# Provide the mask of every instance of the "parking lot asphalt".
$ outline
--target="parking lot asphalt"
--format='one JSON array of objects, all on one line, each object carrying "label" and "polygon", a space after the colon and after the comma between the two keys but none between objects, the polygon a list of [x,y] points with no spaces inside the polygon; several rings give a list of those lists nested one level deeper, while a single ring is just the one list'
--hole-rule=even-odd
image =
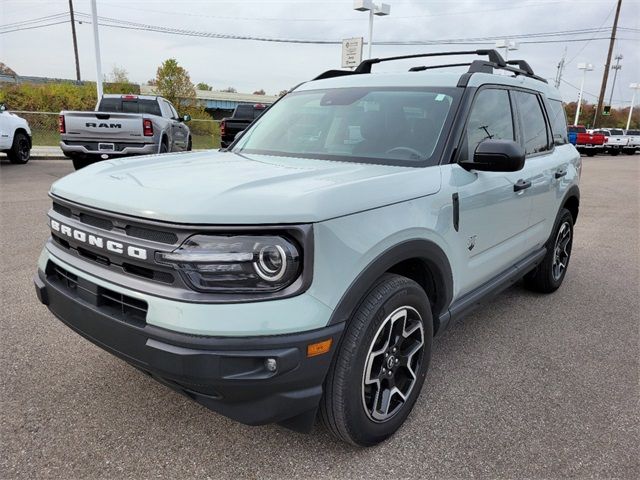
[{"label": "parking lot asphalt", "polygon": [[357,449],[336,441],[318,424],[310,435],[298,434],[277,426],[247,427],[209,411],[161,385],[80,337],[55,319],[37,300],[31,282],[39,252],[48,234],[45,215],[50,205],[47,193],[50,183],[73,170],[68,160],[33,161],[23,166],[0,162],[1,308],[0,356],[1,420],[0,478],[424,478],[640,478],[639,349],[640,325],[640,155],[631,156],[584,158],[581,210],[576,227],[572,259],[563,287],[551,296],[532,294],[517,284],[435,340],[431,369],[417,405],[404,427],[386,443],[372,449]]}]

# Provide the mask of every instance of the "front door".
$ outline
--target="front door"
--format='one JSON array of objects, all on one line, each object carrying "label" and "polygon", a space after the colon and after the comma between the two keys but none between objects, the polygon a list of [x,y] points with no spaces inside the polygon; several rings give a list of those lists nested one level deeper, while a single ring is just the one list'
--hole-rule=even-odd
[{"label": "front door", "polygon": [[[534,174],[532,168],[525,166],[523,170],[515,172],[494,172],[468,171],[453,163],[450,167],[450,181],[458,195],[459,213],[458,231],[454,236],[456,244],[454,248],[461,271],[460,280],[456,289],[457,296],[467,293],[504,271],[523,257],[526,247],[526,240],[529,227],[532,202],[528,186]],[[485,139],[502,139],[517,140],[517,129],[508,89],[492,87],[481,89],[477,92],[467,121],[458,161],[472,159],[477,145]]]}]

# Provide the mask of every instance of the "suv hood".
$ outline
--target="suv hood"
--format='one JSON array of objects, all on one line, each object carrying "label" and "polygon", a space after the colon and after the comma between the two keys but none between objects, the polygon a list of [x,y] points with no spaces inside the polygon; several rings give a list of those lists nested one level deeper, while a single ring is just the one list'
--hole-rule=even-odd
[{"label": "suv hood", "polygon": [[440,169],[388,166],[273,156],[236,154],[232,152],[204,151],[102,161],[62,178],[52,185],[51,192],[54,196],[95,208],[155,220],[188,224],[264,224],[316,222],[435,193],[440,189]]}]

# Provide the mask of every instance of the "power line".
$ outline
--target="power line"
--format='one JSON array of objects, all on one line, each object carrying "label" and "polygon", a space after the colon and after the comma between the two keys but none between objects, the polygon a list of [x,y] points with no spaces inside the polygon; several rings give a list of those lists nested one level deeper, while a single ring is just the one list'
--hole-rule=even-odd
[{"label": "power line", "polygon": [[26,20],[5,24],[3,24],[0,28],[4,29],[9,28],[31,24],[50,20],[68,16],[68,12],[61,12],[61,13],[49,15],[32,19]]}]

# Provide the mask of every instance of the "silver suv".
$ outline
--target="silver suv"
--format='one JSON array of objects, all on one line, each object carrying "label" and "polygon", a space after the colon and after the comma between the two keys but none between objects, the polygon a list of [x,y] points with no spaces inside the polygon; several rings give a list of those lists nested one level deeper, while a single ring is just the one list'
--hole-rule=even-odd
[{"label": "silver suv", "polygon": [[[580,155],[568,141],[561,96],[522,61],[505,62],[494,50],[446,53],[488,56],[488,60],[473,60],[465,73],[435,71],[435,66],[418,66],[399,74],[371,74],[372,65],[397,58],[367,60],[353,71],[330,71],[298,87],[274,104],[225,150],[101,162],[59,180],[51,188],[53,206],[49,213],[51,236],[41,256],[35,281],[38,296],[58,318],[88,339],[205,406],[249,425],[277,422],[297,430],[309,430],[318,414],[338,438],[365,447],[385,440],[403,424],[419,395],[431,357],[432,339],[487,298],[522,278],[535,291],[550,293],[559,288],[567,274],[579,204]],[[427,54],[402,58],[432,57],[445,54]]]}]

